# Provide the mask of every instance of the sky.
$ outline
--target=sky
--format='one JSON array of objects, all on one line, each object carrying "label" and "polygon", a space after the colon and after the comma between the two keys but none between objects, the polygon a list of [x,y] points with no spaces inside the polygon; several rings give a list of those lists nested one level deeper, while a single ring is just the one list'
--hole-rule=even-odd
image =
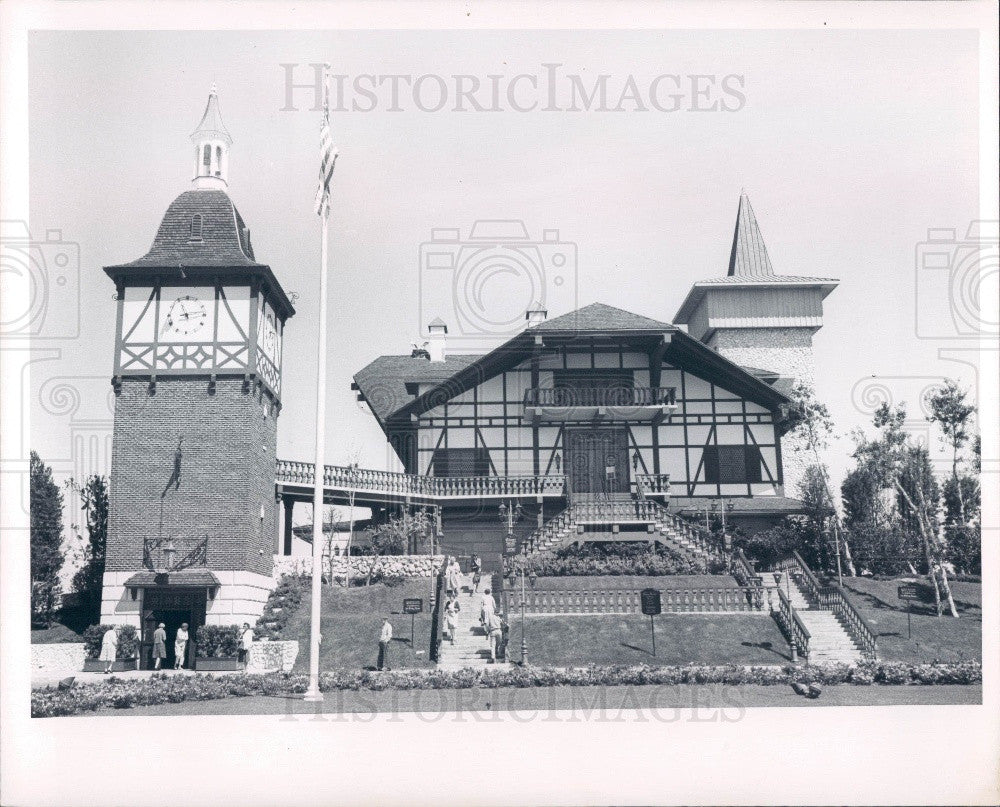
[{"label": "sky", "polygon": [[[961,242],[979,203],[977,40],[975,31],[734,31],[216,32],[34,32],[30,40],[30,230],[37,243],[52,229],[79,246],[79,275],[50,292],[31,383],[31,445],[64,476],[88,469],[107,473],[115,315],[114,288],[101,269],[145,254],[169,202],[190,186],[193,132],[214,82],[232,138],[229,191],[251,232],[257,259],[271,266],[298,309],[285,330],[283,408],[279,422],[279,458],[313,459],[320,225],[312,209],[318,166],[318,126],[310,88],[294,90],[292,110],[285,110],[287,63],[297,84],[311,81],[310,63],[330,62],[349,90],[358,75],[427,77],[416,100],[404,83],[394,109],[387,81],[378,86],[374,111],[364,93],[351,91],[331,119],[340,152],[334,177],[331,227],[326,460],[343,464],[356,451],[365,467],[388,467],[387,445],[375,421],[350,390],[351,376],[380,354],[406,354],[442,302],[428,296],[420,250],[437,228],[459,228],[464,239],[477,219],[521,220],[535,242],[549,229],[576,247],[576,280],[552,293],[550,317],[596,300],[669,322],[693,281],[725,274],[740,190],[750,197],[776,273],[840,278],[825,304],[825,325],[814,338],[818,398],[828,405],[837,428],[827,456],[835,480],[850,466],[851,430],[867,423],[881,399],[909,402],[914,432],[927,434],[915,404],[924,388],[946,376],[974,386],[976,354],[951,324],[948,274],[917,267],[929,228],[954,228]],[[588,88],[607,74],[610,111],[571,111],[570,75]],[[662,112],[648,99],[652,80],[663,74],[680,76],[680,109]],[[487,306],[522,306],[525,288],[499,277],[484,292]],[[477,77],[479,105],[503,111],[455,111],[455,75]],[[549,68],[557,71],[555,105],[526,79],[511,81],[524,73],[544,87]],[[641,98],[611,112],[632,78]],[[442,80],[449,95],[444,109],[431,112]],[[653,98],[669,110],[670,79]],[[492,105],[491,80],[501,91]]]}]

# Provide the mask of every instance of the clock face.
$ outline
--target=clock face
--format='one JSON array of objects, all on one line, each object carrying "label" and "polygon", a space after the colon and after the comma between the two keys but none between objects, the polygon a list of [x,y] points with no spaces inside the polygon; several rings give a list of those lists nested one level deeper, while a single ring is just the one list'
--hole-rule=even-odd
[{"label": "clock face", "polygon": [[181,334],[193,334],[204,328],[207,321],[207,311],[204,303],[197,298],[190,295],[186,295],[176,299],[171,305],[167,314],[166,323],[170,331]]}]

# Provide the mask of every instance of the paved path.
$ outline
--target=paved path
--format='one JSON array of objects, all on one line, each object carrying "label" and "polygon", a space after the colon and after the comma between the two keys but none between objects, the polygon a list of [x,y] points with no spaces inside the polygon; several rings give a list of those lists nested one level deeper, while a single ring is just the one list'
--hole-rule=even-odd
[{"label": "paved path", "polygon": [[[98,715],[154,716],[199,715],[274,715],[286,720],[327,715],[329,720],[337,720],[337,715],[420,712],[426,721],[449,718],[426,715],[455,713],[450,719],[467,721],[471,712],[476,720],[501,720],[504,712],[516,711],[519,723],[532,719],[561,720],[579,719],[629,720],[629,710],[646,710],[647,719],[675,722],[681,718],[675,709],[696,709],[691,720],[729,722],[742,718],[744,709],[758,707],[795,707],[925,705],[973,705],[982,703],[982,685],[900,686],[867,686],[841,685],[824,687],[822,695],[814,701],[801,696],[785,685],[768,686],[754,685],[733,686],[701,685],[475,689],[457,690],[341,691],[326,693],[323,704],[306,703],[299,697],[250,697],[211,701],[192,701],[122,710],[101,710]],[[574,714],[548,715],[549,710],[570,711]]]},{"label": "paved path", "polygon": [[482,575],[478,593],[473,588],[472,575],[464,574],[460,576],[460,592],[458,598],[461,609],[457,615],[456,637],[454,643],[446,639],[442,640],[438,668],[451,670],[472,667],[484,667],[490,664],[489,642],[485,630],[480,623],[480,615],[482,600],[482,594],[490,585],[490,575]]}]

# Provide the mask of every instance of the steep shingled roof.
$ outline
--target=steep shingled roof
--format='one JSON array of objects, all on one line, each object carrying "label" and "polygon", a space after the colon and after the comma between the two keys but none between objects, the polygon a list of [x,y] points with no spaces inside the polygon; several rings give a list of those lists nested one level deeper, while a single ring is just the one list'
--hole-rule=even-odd
[{"label": "steep shingled roof", "polygon": [[675,329],[673,325],[655,320],[601,303],[593,303],[577,310],[530,327],[528,330],[549,331],[600,330],[648,330],[659,331]]},{"label": "steep shingled roof", "polygon": [[[181,264],[188,266],[257,266],[249,238],[249,231],[235,206],[227,194],[220,190],[190,190],[182,193],[170,204],[162,220],[149,252],[137,260],[120,265],[124,267],[175,266]],[[200,239],[194,220],[195,215],[201,215]]]},{"label": "steep shingled roof", "polygon": [[440,383],[446,381],[459,371],[479,359],[480,355],[464,354],[447,356],[444,361],[432,362],[427,359],[401,355],[387,355],[378,357],[354,375],[354,381],[373,413],[382,421],[415,398],[406,389],[407,383]]}]

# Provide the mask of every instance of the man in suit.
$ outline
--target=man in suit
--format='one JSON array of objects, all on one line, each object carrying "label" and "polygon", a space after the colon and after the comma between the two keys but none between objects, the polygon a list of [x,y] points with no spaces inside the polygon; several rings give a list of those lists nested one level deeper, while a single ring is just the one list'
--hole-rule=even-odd
[{"label": "man in suit", "polygon": [[384,617],[379,640],[379,647],[377,667],[378,671],[391,671],[389,657],[389,643],[391,642],[393,633],[391,624],[388,617]]}]

